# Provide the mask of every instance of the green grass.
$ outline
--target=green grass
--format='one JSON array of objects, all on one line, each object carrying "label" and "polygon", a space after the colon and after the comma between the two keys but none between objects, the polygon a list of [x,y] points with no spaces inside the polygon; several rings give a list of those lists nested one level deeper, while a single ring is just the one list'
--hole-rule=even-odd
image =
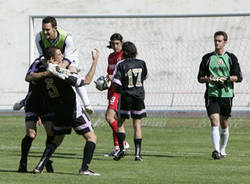
[{"label": "green grass", "polygon": [[[0,117],[0,183],[3,184],[35,184],[45,184],[49,183],[56,184],[60,184],[64,183],[69,184],[81,183],[96,184],[110,184],[117,183],[136,184],[182,183],[241,183],[249,183],[250,179],[250,122],[246,119],[232,119],[232,126],[230,129],[230,138],[227,151],[228,155],[227,159],[217,160],[212,160],[211,156],[212,148],[210,137],[210,130],[208,121],[203,118],[173,118],[161,119],[148,118],[145,125],[150,125],[149,122],[161,125],[152,127],[148,126],[143,126],[143,139],[142,150],[144,162],[135,162],[134,159],[133,131],[130,125],[131,123],[127,122],[127,140],[130,144],[129,154],[123,159],[117,162],[110,158],[103,157],[104,153],[109,152],[112,147],[111,129],[104,123],[104,119],[100,118],[91,118],[93,122],[98,121],[102,126],[94,127],[98,138],[98,142],[94,156],[90,168],[102,174],[100,177],[82,176],[77,175],[81,164],[83,148],[85,142],[83,138],[75,134],[74,132],[66,137],[63,143],[57,150],[53,157],[55,173],[50,175],[46,173],[35,175],[31,173],[24,174],[16,172],[20,156],[20,143],[25,133],[25,129],[23,117],[18,116],[16,117]],[[38,127],[38,134],[33,144],[29,155],[28,170],[31,171],[36,165],[40,158],[44,149],[45,135],[43,127]]]}]

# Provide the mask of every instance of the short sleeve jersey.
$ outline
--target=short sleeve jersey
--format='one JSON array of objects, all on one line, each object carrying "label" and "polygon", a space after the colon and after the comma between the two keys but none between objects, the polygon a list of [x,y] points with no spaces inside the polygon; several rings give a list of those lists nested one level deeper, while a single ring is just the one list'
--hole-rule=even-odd
[{"label": "short sleeve jersey", "polygon": [[132,96],[136,98],[144,99],[145,97],[145,93],[143,84],[145,79],[147,78],[147,69],[146,64],[143,60],[135,59],[125,59],[117,63],[114,73],[113,81],[116,85],[120,86],[120,92],[122,96],[123,94]]},{"label": "short sleeve jersey", "polygon": [[[35,73],[42,72],[46,71],[46,67],[44,66],[42,62],[42,58],[40,57],[36,59],[30,66],[28,70],[27,75],[32,74],[30,73]],[[41,93],[41,80],[36,80],[38,81],[33,81],[29,83],[29,91],[32,91],[32,95],[34,95],[39,96]]]},{"label": "short sleeve jersey", "polygon": [[[116,53],[114,52],[109,55],[108,60],[108,64],[107,71],[108,75],[113,75],[113,73],[115,69],[116,64],[123,59],[123,55],[122,51],[118,53]],[[107,98],[110,99],[112,98],[114,92],[113,83],[111,83],[111,85],[109,89],[108,90],[108,94]]]},{"label": "short sleeve jersey", "polygon": [[[215,77],[226,76],[230,76],[230,64],[229,57],[226,52],[225,54],[221,55],[219,55],[215,54],[211,56],[209,66],[209,70],[212,76],[213,75]],[[209,96],[214,97],[233,97],[233,93],[232,82],[226,81],[227,85],[228,91],[225,90],[225,88],[218,88],[218,86],[214,84],[209,83],[208,94]]]}]

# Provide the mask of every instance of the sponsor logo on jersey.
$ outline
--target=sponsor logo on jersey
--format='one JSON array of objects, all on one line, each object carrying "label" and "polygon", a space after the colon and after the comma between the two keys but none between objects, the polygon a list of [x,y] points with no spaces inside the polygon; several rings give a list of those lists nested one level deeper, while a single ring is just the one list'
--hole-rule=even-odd
[{"label": "sponsor logo on jersey", "polygon": [[123,58],[119,57],[117,58],[117,62],[121,61],[122,59]]},{"label": "sponsor logo on jersey", "polygon": [[221,65],[223,65],[223,61],[221,60],[219,60],[218,64]]},{"label": "sponsor logo on jersey", "polygon": [[213,71],[218,72],[218,71],[225,72],[228,70],[226,66],[221,66],[219,67],[215,67],[214,66]]}]

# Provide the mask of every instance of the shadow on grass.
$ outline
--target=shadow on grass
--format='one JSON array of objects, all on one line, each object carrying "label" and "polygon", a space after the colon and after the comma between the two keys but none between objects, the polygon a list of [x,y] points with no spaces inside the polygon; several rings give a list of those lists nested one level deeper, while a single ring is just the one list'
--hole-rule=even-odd
[{"label": "shadow on grass", "polygon": [[[19,172],[16,170],[6,170],[0,169],[0,173],[11,173],[26,174],[39,175],[39,174],[35,174],[31,171],[28,171],[24,173]],[[46,171],[43,173],[40,174],[53,174],[66,175],[72,175],[77,176],[80,174],[76,173],[71,173],[65,172],[61,172],[47,173]]]},{"label": "shadow on grass", "polygon": [[[71,159],[78,159],[82,160],[83,155],[82,154],[70,153],[55,152],[52,156],[52,158],[56,158]],[[174,155],[158,154],[148,154],[146,153],[141,155],[144,157],[148,157],[165,158],[183,158],[184,156],[177,155],[179,156]],[[108,159],[106,158],[113,158],[111,157],[104,157],[104,154],[106,154],[106,152],[95,151],[94,154],[93,160],[102,160],[104,161]],[[37,158],[41,158],[43,152],[37,151],[32,151],[30,152],[29,153],[29,157]],[[18,151],[13,151],[16,152],[14,155],[20,156],[20,152]],[[133,156],[135,155],[131,153],[127,153],[126,156]]]},{"label": "shadow on grass", "polygon": [[17,170],[6,170],[0,169],[0,173],[18,173]]},{"label": "shadow on grass", "polygon": [[[82,155],[78,155],[78,157],[76,153],[75,156],[65,156],[61,155],[53,154],[51,158],[53,161],[53,158],[57,158],[68,159],[73,159],[82,160],[83,155],[82,157]],[[36,158],[41,158],[42,154],[42,153],[39,155],[29,155],[29,157]],[[104,158],[101,158],[93,157],[92,161],[93,160],[101,160],[105,161],[106,160],[104,156]],[[96,156],[95,154],[94,156]]]}]

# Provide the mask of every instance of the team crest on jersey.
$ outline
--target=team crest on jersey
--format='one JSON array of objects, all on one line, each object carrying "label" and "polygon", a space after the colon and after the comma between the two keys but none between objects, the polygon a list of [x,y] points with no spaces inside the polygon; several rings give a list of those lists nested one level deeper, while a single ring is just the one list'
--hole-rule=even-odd
[{"label": "team crest on jersey", "polygon": [[122,60],[121,57],[118,57],[117,60],[118,62]]},{"label": "team crest on jersey", "polygon": [[218,64],[221,65],[223,65],[223,61],[221,60],[219,60]]}]

